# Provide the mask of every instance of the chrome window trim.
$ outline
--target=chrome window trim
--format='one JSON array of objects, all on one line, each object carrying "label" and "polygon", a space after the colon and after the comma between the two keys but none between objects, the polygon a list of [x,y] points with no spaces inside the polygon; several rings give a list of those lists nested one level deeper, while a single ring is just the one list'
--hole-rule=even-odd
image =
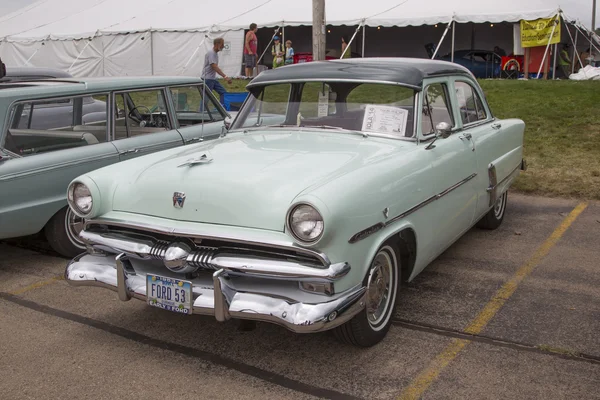
[{"label": "chrome window trim", "polygon": [[390,225],[400,220],[433,202],[441,198],[476,177],[478,173],[474,173],[469,176],[439,193],[432,196],[385,222],[380,222],[369,227],[357,233],[347,241],[352,244],[357,242]]},{"label": "chrome window trim", "polygon": [[121,219],[106,218],[102,219],[95,219],[87,220],[84,225],[84,231],[93,225],[104,225],[136,229],[172,236],[179,236],[200,239],[209,239],[226,241],[243,244],[262,246],[294,251],[316,258],[322,263],[324,267],[329,267],[331,262],[327,255],[318,251],[302,247],[290,241],[257,241],[253,239],[251,234],[245,235],[217,235],[208,233],[204,234],[197,231],[165,227],[153,224],[137,223],[132,223]]},{"label": "chrome window trim", "polygon": [[[213,94],[211,89],[207,88],[209,90],[204,90],[204,93],[211,98],[211,100],[214,104],[219,112],[219,113],[223,118],[223,120],[217,121],[211,117],[212,122],[218,122],[222,121],[227,117],[232,117],[216,98]],[[193,84],[183,84],[171,85],[167,86],[167,92],[170,98],[172,97],[171,88],[177,88],[195,86],[201,86],[206,87],[204,82],[200,82]],[[180,129],[179,121],[176,115],[177,114],[176,110],[173,110],[173,114],[175,117],[177,128],[175,129]],[[202,90],[199,91],[202,92]]]},{"label": "chrome window trim", "polygon": [[[167,115],[167,119],[171,125],[170,129],[166,129],[165,132],[177,130],[174,126],[172,109],[167,100],[167,86],[155,86],[135,88],[123,89],[112,91],[111,94],[112,103],[113,107],[116,106],[116,96],[120,94],[135,92],[149,91],[156,90],[161,91],[166,105],[167,111],[165,111]],[[112,115],[112,121],[111,130],[112,130],[109,141],[123,140],[132,138],[129,134],[129,129],[127,129],[128,136],[125,138],[117,139],[115,138],[116,128],[116,119],[114,114],[115,110],[111,109],[110,111]],[[145,135],[150,135],[154,133],[162,133],[160,132],[152,132]]]},{"label": "chrome window trim", "polygon": [[[422,114],[422,108],[425,102],[425,97],[427,94],[427,88],[432,85],[437,84],[444,86],[447,98],[449,115],[453,121],[453,124],[451,132],[452,133],[458,132],[460,129],[458,126],[457,121],[454,121],[455,117],[454,113],[452,97],[449,90],[449,82],[446,80],[436,80],[431,82],[427,82],[423,87],[422,94],[421,107],[417,107],[415,110],[415,113],[418,108],[421,112],[419,114],[419,122],[421,122]],[[435,127],[431,127],[434,129],[434,132],[426,134],[421,130],[421,135],[423,138],[423,140],[429,140],[435,138]],[[419,126],[422,127],[422,125]]]}]

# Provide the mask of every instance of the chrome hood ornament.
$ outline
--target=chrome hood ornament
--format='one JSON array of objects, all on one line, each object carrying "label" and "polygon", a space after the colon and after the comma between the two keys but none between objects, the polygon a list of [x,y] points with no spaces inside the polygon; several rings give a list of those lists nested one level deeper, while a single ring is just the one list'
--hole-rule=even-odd
[{"label": "chrome hood ornament", "polygon": [[174,192],[173,197],[173,206],[176,208],[183,208],[186,196],[185,193],[181,192]]},{"label": "chrome hood ornament", "polygon": [[183,163],[179,165],[178,166],[178,167],[189,166],[193,166],[199,164],[204,164],[209,163],[213,161],[213,158],[211,157],[206,153],[202,154],[202,155],[189,159]]}]

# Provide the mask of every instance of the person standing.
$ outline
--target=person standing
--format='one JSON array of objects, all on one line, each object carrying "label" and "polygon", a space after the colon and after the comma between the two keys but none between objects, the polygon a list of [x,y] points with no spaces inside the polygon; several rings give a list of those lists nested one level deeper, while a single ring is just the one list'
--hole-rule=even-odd
[{"label": "person standing", "polygon": [[253,23],[249,26],[250,30],[246,34],[244,46],[244,59],[246,74],[247,77],[252,77],[254,68],[257,66],[257,38],[256,33],[258,29],[257,24]]},{"label": "person standing", "polygon": [[283,59],[284,53],[284,49],[279,37],[280,36],[275,36],[274,39],[274,44],[272,47],[273,64],[273,69],[274,69],[283,65],[284,65],[284,61]]},{"label": "person standing", "polygon": [[292,48],[292,44],[291,40],[287,40],[286,43],[286,48],[285,63],[286,65],[291,64],[293,64],[294,56],[294,49]]},{"label": "person standing", "polygon": [[562,49],[559,54],[559,65],[562,72],[565,78],[568,79],[571,73],[570,71],[571,69],[571,61],[568,53],[570,46],[567,42],[562,48]]},{"label": "person standing", "polygon": [[218,52],[224,48],[224,38],[216,38],[213,42],[213,48],[206,53],[204,63],[202,74],[202,78],[205,82],[206,87],[213,91],[213,90],[219,94],[221,104],[224,104],[224,94],[227,92],[223,86],[217,81],[216,76],[217,73],[223,77],[230,85],[232,81],[219,67],[218,64],[219,61],[218,56]]}]

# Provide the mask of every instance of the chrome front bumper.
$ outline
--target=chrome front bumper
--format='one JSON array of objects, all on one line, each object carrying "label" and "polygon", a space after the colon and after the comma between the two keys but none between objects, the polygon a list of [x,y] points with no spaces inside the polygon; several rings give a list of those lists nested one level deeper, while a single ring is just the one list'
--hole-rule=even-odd
[{"label": "chrome front bumper", "polygon": [[[215,272],[208,271],[191,280],[194,300],[192,314],[213,315],[219,321],[225,321],[231,318],[263,321],[277,324],[297,333],[308,333],[329,330],[346,322],[364,309],[366,300],[366,287],[357,286],[346,291],[330,296],[308,293],[299,289],[298,282],[304,279],[314,279],[315,269],[296,268],[292,274],[278,274],[276,267],[272,265],[259,271],[239,270],[239,264],[232,268],[221,268]],[[76,286],[95,286],[107,288],[117,292],[120,299],[127,302],[131,297],[146,301],[146,275],[150,273],[179,279],[183,279],[182,275],[169,271],[160,263],[123,256],[89,254],[84,253],[71,261],[65,270],[65,278],[69,284]],[[316,272],[320,279],[333,280],[346,273],[340,274],[327,269]],[[284,267],[279,271],[286,272]]]}]

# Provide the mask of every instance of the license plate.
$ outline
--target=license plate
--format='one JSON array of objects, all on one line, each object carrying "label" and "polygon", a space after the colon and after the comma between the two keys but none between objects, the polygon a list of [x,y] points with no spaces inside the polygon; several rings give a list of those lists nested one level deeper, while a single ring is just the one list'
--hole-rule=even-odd
[{"label": "license plate", "polygon": [[147,301],[149,305],[171,311],[186,314],[192,314],[192,304],[193,299],[192,292],[192,286],[191,282],[157,275],[147,274]]}]

